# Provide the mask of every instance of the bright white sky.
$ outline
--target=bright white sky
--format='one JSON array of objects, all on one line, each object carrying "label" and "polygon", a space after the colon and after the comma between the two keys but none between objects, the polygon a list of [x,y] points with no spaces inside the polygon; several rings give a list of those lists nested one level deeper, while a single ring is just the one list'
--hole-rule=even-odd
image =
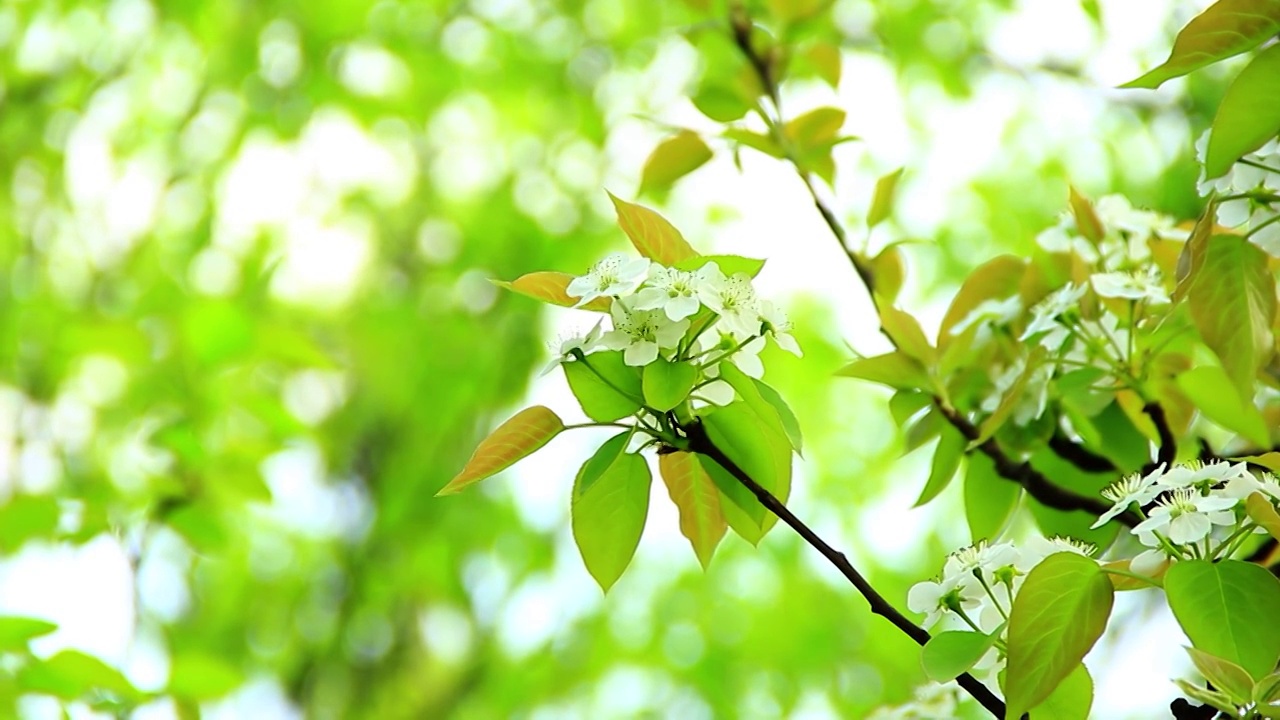
[{"label": "bright white sky", "polygon": [[[944,221],[970,216],[969,182],[984,171],[1063,149],[1073,183],[1105,192],[1110,170],[1098,146],[1097,128],[1115,129],[1108,89],[1164,59],[1170,0],[1103,0],[1106,34],[1100,37],[1074,0],[1023,0],[988,36],[991,52],[1010,67],[1084,59],[1092,88],[1040,76],[993,75],[963,101],[918,92],[904,96],[898,78],[881,58],[861,52],[846,57],[840,93],[810,85],[785,98],[790,113],[829,103],[853,109],[845,131],[864,140],[839,148],[840,181],[832,204],[850,212],[865,208],[875,177],[902,165],[908,168],[899,203],[901,234],[928,238]],[[228,293],[246,242],[262,227],[280,232],[282,265],[272,289],[279,301],[338,308],[359,291],[373,240],[370,219],[336,210],[340,197],[360,187],[391,206],[419,181],[417,168],[403,161],[412,130],[387,122],[368,132],[339,110],[321,110],[293,144],[260,133],[250,138],[218,188],[216,241],[189,268],[193,285],[210,296]],[[533,482],[582,463],[596,439],[584,430],[573,440],[558,440],[513,471],[484,485],[484,492],[515,496],[523,518],[533,527],[556,531],[557,560],[553,571],[512,586],[511,575],[489,557],[473,557],[464,570],[482,624],[495,626],[505,650],[520,658],[605,603],[620,639],[648,623],[645,587],[656,593],[673,565],[694,563],[660,483],[655,485],[649,525],[632,570],[630,590],[603,599],[581,565],[567,529],[568,483]],[[882,348],[868,301],[800,186],[782,164],[745,152],[743,173],[722,157],[681,183],[664,212],[704,249],[770,259],[757,285],[763,294],[784,300],[802,293],[834,306],[842,337],[864,352]],[[61,628],[35,645],[41,654],[80,647],[119,666],[142,688],[162,687],[167,673],[163,644],[134,625],[134,581],[151,611],[178,616],[187,601],[181,568],[191,559],[178,540],[149,550],[134,577],[123,540],[104,537],[78,548],[33,544],[0,565],[0,612],[49,618]],[[158,223],[180,223],[193,201],[190,187],[164,192],[166,170],[153,158],[114,159],[109,137],[128,117],[126,92],[102,93],[66,138],[69,192],[85,217],[100,217],[108,231],[75,253],[103,267]],[[643,160],[662,132],[634,115],[654,111],[671,124],[713,129],[681,96],[696,59],[691,49],[673,38],[646,71],[605,77],[596,92],[614,127],[603,177],[594,171],[589,151],[571,144],[558,152],[559,176],[575,192],[596,193],[601,213],[609,213],[601,184],[621,193],[635,187]],[[523,164],[518,141],[508,154],[494,147],[499,121],[482,97],[464,95],[430,120],[427,136],[450,150],[428,174],[449,173],[453,193],[484,192],[508,172],[515,175],[520,206],[551,229],[572,224],[571,208],[542,168]],[[1168,679],[1184,672],[1181,634],[1167,616],[1094,650],[1089,663],[1098,687],[1097,717],[1139,717],[1173,689]],[[942,558],[922,558],[916,539],[955,507],[907,511],[914,497],[898,493],[874,499],[852,519],[816,510],[800,463],[793,508],[854,558],[872,553],[932,575]],[[302,442],[262,466],[277,502],[263,513],[289,532],[337,535],[356,531],[367,518],[347,488],[329,483],[319,457]],[[353,46],[340,69],[343,82],[368,95],[393,93],[407,71],[399,59],[374,45]],[[1132,172],[1154,176],[1190,141],[1190,130],[1173,115],[1134,139]],[[294,716],[278,687],[264,678],[209,710],[209,718],[273,718]],[[597,718],[643,705],[652,681],[622,668],[593,701],[578,711]],[[343,401],[341,377],[296,377],[291,407],[308,422],[318,422]],[[286,22],[263,33],[262,73],[271,83],[286,84],[297,74],[296,38]],[[472,640],[470,621],[454,608],[424,609],[422,631],[437,646],[464,656]],[[204,105],[190,152],[226,136],[241,111],[234,96],[219,96]],[[426,262],[447,262],[457,253],[459,237],[446,219],[424,223],[419,242]],[[449,30],[449,51],[464,62],[482,62],[486,32],[480,23],[462,22]],[[22,43],[32,68],[67,50],[53,27],[31,27]],[[575,406],[560,374],[535,379],[524,401],[566,410]],[[481,312],[493,302],[483,269],[462,277],[452,297],[463,306]],[[743,580],[725,592],[776,593],[766,563],[748,557],[734,570]],[[19,470],[0,476],[0,487],[48,466],[48,454],[0,450],[0,464]],[[695,662],[703,647],[698,628],[675,628],[666,639],[673,662]],[[909,292],[903,302],[935,327],[945,300]],[[836,16],[850,30],[868,25],[867,3],[841,0]],[[117,0],[126,27],[149,23],[145,1]],[[575,311],[550,312],[555,331],[578,332],[591,322]],[[733,207],[738,218],[709,229],[704,221],[708,206]],[[51,437],[84,405],[92,421],[92,397],[49,420]],[[55,704],[35,700],[24,709],[31,718],[57,717]],[[1112,626],[1143,610],[1126,594],[1119,603]],[[805,717],[835,717],[819,696],[806,704]],[[150,720],[175,716],[162,702],[135,715]],[[166,77],[174,89],[191,84],[179,66]],[[22,422],[1,426],[12,448]],[[813,572],[840,583],[814,554]],[[962,522],[943,535],[963,544]],[[77,273],[69,271],[67,293],[78,292]],[[74,707],[73,718],[97,717],[85,707]],[[904,472],[924,467],[918,458],[904,461]],[[488,2],[494,12],[515,12],[508,4]],[[137,463],[164,463],[140,450]],[[938,27],[939,43],[956,28]],[[924,117],[923,131],[907,121]]]}]

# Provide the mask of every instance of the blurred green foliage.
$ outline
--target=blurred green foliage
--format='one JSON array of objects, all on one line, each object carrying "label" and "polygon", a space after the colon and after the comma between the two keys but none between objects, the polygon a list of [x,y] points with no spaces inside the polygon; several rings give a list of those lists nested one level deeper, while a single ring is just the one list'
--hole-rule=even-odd
[{"label": "blurred green foliage", "polygon": [[[696,43],[705,58],[673,73],[695,95],[703,62],[731,62],[705,31],[721,4],[630,0],[470,2],[53,2],[8,2],[0,11],[0,393],[6,464],[0,482],[0,553],[9,558],[38,543],[118,542],[135,575],[134,636],[161,650],[154,682],[118,673],[133,650],[103,662],[71,650],[52,655],[37,645],[49,626],[0,624],[0,716],[16,714],[32,691],[114,712],[171,700],[182,717],[194,717],[247,682],[270,685],[308,717],[768,717],[806,709],[849,717],[906,696],[923,677],[912,643],[875,618],[793,538],[776,532],[756,551],[733,539],[704,575],[692,555],[644,561],[602,601],[561,528],[540,526],[503,490],[474,494],[466,503],[432,500],[486,430],[517,402],[546,355],[541,306],[488,284],[538,267],[574,272],[620,242],[603,185],[639,186],[636,142],[658,137],[635,117],[664,110],[642,94],[672,49]],[[857,523],[863,502],[899,482],[902,441],[888,429],[883,394],[827,380],[848,356],[829,306],[810,300],[793,307],[808,355],[773,359],[774,382],[793,402],[812,450],[795,499],[832,527]],[[843,1],[792,26],[809,43],[887,58],[905,93],[957,103],[982,83],[1030,74],[1081,84],[1078,67],[1005,68],[983,49],[984,35],[1010,3]],[[1067,146],[1021,157],[1036,128],[1018,126],[1007,162],[973,183],[974,202],[918,259],[912,292],[928,298],[970,267],[975,253],[1027,249],[1065,199]],[[1196,205],[1189,164],[1128,169],[1122,145],[1169,109],[1136,103],[1119,107],[1096,133],[1105,167],[1092,189],[1120,190],[1185,218]],[[855,548],[885,594],[898,599],[949,541],[928,534],[910,565],[890,568],[874,547]],[[555,632],[523,648],[508,637],[532,612]],[[1190,123],[1203,126],[1217,85],[1191,83]],[[830,76],[830,57],[817,50],[810,72]],[[156,567],[174,582],[142,583]],[[909,132],[931,132],[923,116]],[[864,156],[849,173],[874,167]]]}]

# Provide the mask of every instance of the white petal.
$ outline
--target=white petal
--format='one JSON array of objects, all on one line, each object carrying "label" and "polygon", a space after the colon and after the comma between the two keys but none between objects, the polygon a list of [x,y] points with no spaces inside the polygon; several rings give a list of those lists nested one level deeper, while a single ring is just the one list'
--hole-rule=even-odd
[{"label": "white petal", "polygon": [[605,347],[611,350],[622,350],[628,348],[631,344],[632,338],[624,332],[619,330],[611,330],[604,333],[601,339],[601,344]]},{"label": "white petal", "polygon": [[1163,551],[1156,549],[1151,549],[1140,553],[1131,560],[1129,568],[1131,572],[1142,575],[1149,576],[1154,576],[1167,561]]},{"label": "white petal", "polygon": [[1187,544],[1197,542],[1203,539],[1211,531],[1211,524],[1207,516],[1200,513],[1185,513],[1169,522],[1169,539],[1178,544]]},{"label": "white petal", "polygon": [[740,352],[729,359],[745,374],[750,377],[758,379],[762,378],[764,373],[764,368],[762,363],[758,356],[748,353],[744,353]]},{"label": "white petal", "polygon": [[659,346],[666,348],[673,348],[681,341],[688,329],[690,324],[688,320],[686,319],[659,327],[655,333]]},{"label": "white petal", "polygon": [[912,612],[925,613],[937,610],[942,593],[940,585],[932,581],[925,581],[913,585],[908,592],[907,605]]},{"label": "white petal", "polygon": [[701,304],[696,297],[686,296],[680,296],[667,301],[665,307],[667,317],[673,321],[678,321],[691,316],[699,311]]},{"label": "white petal", "polygon": [[1167,508],[1161,507],[1156,507],[1152,512],[1149,518],[1133,528],[1130,533],[1140,536],[1145,533],[1151,533],[1164,527],[1170,523],[1170,516]]},{"label": "white petal", "polygon": [[783,349],[798,357],[803,357],[803,352],[792,335],[788,333],[775,333],[774,338],[778,345]]},{"label": "white petal", "polygon": [[732,403],[735,398],[735,392],[731,385],[721,379],[707,384],[696,392],[714,404],[723,406]]},{"label": "white petal", "polygon": [[565,293],[573,297],[582,297],[589,293],[595,285],[593,279],[589,276],[581,276],[573,279],[566,287]]},{"label": "white petal", "polygon": [[635,296],[634,308],[638,310],[650,310],[660,308],[667,302],[667,292],[661,289],[649,287],[641,289]]}]

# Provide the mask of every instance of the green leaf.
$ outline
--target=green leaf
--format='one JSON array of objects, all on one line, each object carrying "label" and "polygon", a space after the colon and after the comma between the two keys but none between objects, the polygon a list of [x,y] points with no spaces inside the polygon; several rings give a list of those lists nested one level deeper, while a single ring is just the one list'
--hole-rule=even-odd
[{"label": "green leaf", "polygon": [[783,129],[784,134],[797,145],[802,153],[837,141],[839,131],[846,119],[846,111],[828,106],[806,112],[787,122]]},{"label": "green leaf", "polygon": [[543,406],[535,406],[523,410],[500,426],[478,446],[473,455],[464,468],[435,495],[439,496],[456,494],[472,484],[500,472],[544,446],[564,429],[563,423],[555,413]]},{"label": "green leaf", "polygon": [[1280,133],[1280,46],[1274,45],[1257,54],[1229,86],[1213,121],[1205,159],[1205,175],[1211,179],[1225,174],[1237,159],[1259,148]]},{"label": "green leaf", "polygon": [[[784,502],[789,495],[791,480],[791,448],[788,439],[770,421],[745,402],[738,401],[708,413],[703,420],[708,437],[713,444],[759,485]],[[730,494],[722,477],[718,479],[712,466],[708,465],[708,471],[730,498],[741,508],[754,516],[759,502],[749,493]],[[777,520],[772,514],[760,513],[761,528],[766,531]],[[741,484],[730,477],[733,487]]]},{"label": "green leaf", "polygon": [[946,631],[933,636],[921,649],[921,662],[926,676],[935,682],[945,683],[970,670],[994,645],[1000,634],[1000,629],[990,634],[968,631]]},{"label": "green leaf", "polygon": [[998,536],[1010,519],[1022,493],[1022,487],[1015,482],[1000,477],[991,459],[982,453],[974,453],[969,456],[964,481],[964,503],[966,517],[973,541],[984,539],[991,540]]},{"label": "green leaf", "polygon": [[802,21],[812,17],[823,11],[834,0],[767,0],[771,15],[780,22],[787,23],[793,23]]},{"label": "green leaf", "polygon": [[768,404],[772,406],[780,420],[785,433],[792,447],[798,454],[802,454],[803,439],[798,419],[790,407],[778,392],[772,387],[762,381],[752,378],[752,382],[759,394]]},{"label": "green leaf", "polygon": [[1209,420],[1248,439],[1258,445],[1269,445],[1269,434],[1264,418],[1252,403],[1242,399],[1237,388],[1222,368],[1211,365],[1201,365],[1179,375],[1175,381],[1179,389]]},{"label": "green leaf", "polygon": [[857,359],[837,371],[836,375],[861,379],[885,385],[900,390],[916,390],[929,387],[930,380],[923,366],[918,361],[899,351],[895,351],[877,356]]},{"label": "green leaf", "polygon": [[1170,56],[1164,63],[1136,79],[1120,86],[1124,88],[1156,88],[1166,81],[1227,58],[1253,49],[1275,35],[1280,29],[1280,0],[1220,0],[1187,24],[1177,35]]},{"label": "green leaf", "polygon": [[752,108],[752,103],[740,93],[735,91],[730,88],[715,84],[705,84],[691,99],[696,108],[708,118],[717,122],[726,123],[737,121],[747,114]]},{"label": "green leaf", "polygon": [[875,279],[874,292],[880,297],[892,303],[897,297],[905,280],[905,269],[901,252],[897,244],[892,244],[882,249],[875,257],[870,260],[870,266]]},{"label": "green leaf", "polygon": [[1030,720],[1088,720],[1093,698],[1093,682],[1084,664],[1078,664],[1048,697],[1029,711]]},{"label": "green leaf", "polygon": [[57,629],[58,625],[41,619],[25,617],[10,616],[0,618],[0,652],[18,652],[26,649],[29,641],[34,638],[51,633]]},{"label": "green leaf", "polygon": [[763,396],[755,379],[748,376],[731,363],[721,363],[720,368],[720,377],[729,384],[756,415],[759,423],[768,433],[772,444],[777,445],[785,444],[790,449],[791,441],[776,407]]},{"label": "green leaf", "polygon": [[949,485],[955,475],[968,444],[967,439],[959,431],[949,424],[942,427],[938,443],[933,456],[930,473],[925,486],[913,507],[920,507],[931,501]]},{"label": "green leaf", "polygon": [[688,396],[698,379],[699,370],[687,362],[672,362],[660,356],[644,367],[642,378],[642,391],[647,405],[659,411],[665,412],[681,404]]},{"label": "green leaf", "polygon": [[622,351],[599,351],[590,354],[582,360],[562,364],[570,388],[587,416],[597,422],[612,422],[635,413],[643,406],[643,394],[641,368],[626,365]]},{"label": "green leaf", "polygon": [[721,511],[729,528],[753,546],[758,544],[765,534],[765,521],[768,511],[749,490],[713,459],[705,456],[698,456],[699,463],[720,492]]},{"label": "green leaf", "polygon": [[1280,540],[1280,515],[1267,497],[1260,493],[1256,492],[1247,497],[1245,505],[1247,514],[1251,520],[1264,529],[1275,539]]},{"label": "green leaf", "polygon": [[[505,289],[551,304],[564,307],[574,307],[580,298],[567,295],[566,288],[575,276],[559,272],[541,271],[524,275],[511,282],[492,280],[494,284]],[[612,301],[609,297],[599,297],[583,305],[581,309],[608,313]]]},{"label": "green leaf", "polygon": [[1268,363],[1273,352],[1275,340],[1271,329],[1277,308],[1275,280],[1268,268],[1268,256],[1258,247],[1236,235],[1216,235],[1203,247],[1203,259],[1194,276],[1189,279],[1188,300],[1191,314],[1203,340],[1217,355],[1243,401],[1252,402],[1256,372]]},{"label": "green leaf", "polygon": [[884,329],[900,352],[917,361],[927,368],[937,363],[937,351],[929,342],[918,322],[911,314],[890,305],[883,305],[880,309],[880,318]]},{"label": "green leaf", "polygon": [[721,504],[721,494],[715,483],[703,468],[697,455],[684,452],[669,452],[658,455],[660,474],[679,513],[679,524],[681,532],[689,541],[703,569],[708,567],[715,550],[726,532],[727,527]]},{"label": "green leaf", "polygon": [[836,45],[825,42],[817,42],[804,53],[804,57],[815,70],[818,76],[834,89],[838,88],[842,72],[842,60],[840,50]]},{"label": "green leaf", "polygon": [[1016,294],[1027,269],[1027,261],[1012,255],[1000,255],[982,264],[970,273],[953,299],[940,325],[938,337],[938,346],[943,349],[952,339],[951,328],[963,320],[984,301],[994,299],[1003,299]]},{"label": "green leaf", "polygon": [[1197,669],[1214,687],[1228,695],[1236,705],[1246,705],[1252,700],[1254,681],[1246,671],[1235,663],[1189,646],[1186,649]]},{"label": "green leaf", "polygon": [[1209,561],[1185,560],[1173,564],[1165,574],[1164,586],[1170,607],[1183,630],[1197,649],[1239,665],[1254,678],[1260,678],[1273,671],[1280,656],[1280,624],[1275,622],[1276,608],[1280,607],[1280,581],[1266,569],[1254,564],[1236,560]]},{"label": "green leaf", "polygon": [[189,650],[175,653],[172,657],[168,692],[177,697],[193,700],[209,700],[218,698],[227,694],[234,690],[244,682],[244,676],[240,669],[218,655]]},{"label": "green leaf", "polygon": [[1280,471],[1280,452],[1275,451],[1271,451],[1257,455],[1246,455],[1236,456],[1230,459],[1237,461],[1244,461],[1265,467],[1275,473]]},{"label": "green leaf", "polygon": [[710,262],[715,262],[723,274],[730,276],[740,273],[744,273],[753,278],[759,274],[765,264],[764,260],[750,258],[734,255],[702,255],[677,262],[673,267],[677,269],[691,272],[699,269]]},{"label": "green leaf", "polygon": [[75,650],[64,650],[47,659],[33,662],[23,667],[18,676],[18,684],[26,691],[47,693],[66,700],[76,699],[92,691],[100,691],[110,693],[124,700],[134,700],[142,695],[120,672],[97,658]]},{"label": "green leaf", "polygon": [[1198,686],[1181,679],[1174,679],[1174,683],[1187,697],[1200,703],[1212,706],[1225,713],[1230,717],[1238,714],[1238,709],[1226,694]]},{"label": "green leaf", "polygon": [[1074,553],[1064,552],[1048,556],[1028,574],[1012,605],[1008,631],[1008,667],[1005,686],[1007,707],[1006,718],[1016,718],[1045,701],[1078,666],[1104,630],[1112,608],[1114,593],[1111,583],[1095,561]]},{"label": "green leaf", "polygon": [[1105,230],[1095,212],[1092,203],[1073,187],[1069,187],[1069,205],[1075,221],[1077,229],[1085,238],[1095,245],[1101,242],[1105,234]]},{"label": "green leaf", "polygon": [[766,135],[739,128],[729,128],[722,133],[722,137],[739,144],[759,151],[777,159],[784,159],[787,155],[780,145],[772,138]]},{"label": "green leaf", "polygon": [[1262,704],[1272,703],[1280,699],[1280,672],[1274,672],[1259,680],[1254,686],[1252,692],[1252,698],[1255,703]]},{"label": "green leaf", "polygon": [[0,553],[14,553],[26,542],[31,539],[52,537],[57,528],[60,512],[56,499],[51,496],[18,494],[9,498],[7,503],[0,507]]},{"label": "green leaf", "polygon": [[[1122,526],[1114,521],[1096,529],[1090,527],[1098,517],[1091,513],[1079,511],[1066,511],[1046,506],[1028,495],[1027,506],[1044,536],[1067,536],[1105,548],[1112,544]],[[1091,473],[1082,471],[1059,456],[1048,447],[1043,447],[1031,455],[1029,460],[1035,469],[1058,485],[1084,496],[1099,497],[1101,490],[1116,481],[1116,473]]]},{"label": "green leaf", "polygon": [[665,140],[655,148],[648,158],[643,169],[640,189],[641,193],[657,190],[665,190],[682,177],[702,166],[714,157],[712,151],[696,132],[682,129],[679,133]]},{"label": "green leaf", "polygon": [[928,393],[910,389],[896,391],[889,401],[889,407],[890,413],[899,428],[903,427],[923,409],[932,405],[933,396]]},{"label": "green leaf", "polygon": [[1022,373],[1005,392],[996,410],[979,425],[979,435],[972,441],[971,446],[977,447],[995,435],[1000,429],[1014,414],[1025,398],[1024,391],[1031,377],[1037,369],[1037,365],[1040,360],[1039,346],[1037,346],[1032,355],[1027,361]]},{"label": "green leaf", "polygon": [[625,452],[625,437],[631,433],[624,433],[622,443],[616,437],[605,443],[583,466],[576,477],[572,494],[571,513],[572,532],[587,570],[606,593],[628,566],[640,541],[647,516],[651,476],[647,463],[640,455]]},{"label": "green leaf", "polygon": [[609,193],[610,198],[616,209],[619,225],[642,256],[668,266],[697,255],[678,230],[659,214],[651,209],[624,201]]},{"label": "green leaf", "polygon": [[879,178],[876,183],[872,200],[867,217],[867,224],[869,228],[874,227],[888,218],[892,210],[897,187],[905,168],[900,168]]}]

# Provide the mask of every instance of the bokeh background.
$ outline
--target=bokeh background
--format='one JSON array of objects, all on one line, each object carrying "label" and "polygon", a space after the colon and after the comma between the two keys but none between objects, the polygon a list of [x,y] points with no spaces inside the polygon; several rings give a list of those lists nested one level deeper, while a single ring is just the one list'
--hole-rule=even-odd
[{"label": "bokeh background", "polygon": [[[663,487],[656,483],[649,525],[632,568],[605,598],[584,571],[567,527],[571,475],[600,439],[587,431],[562,437],[532,459],[457,498],[433,499],[487,431],[521,406],[539,401],[575,418],[562,376],[536,377],[557,334],[590,326],[587,316],[502,293],[489,282],[544,268],[579,273],[604,252],[626,250],[604,190],[635,199],[646,154],[675,127],[718,131],[687,99],[701,77],[706,30],[725,21],[722,2],[611,0],[7,1],[0,10],[0,616],[42,617],[59,628],[26,646],[0,643],[0,717],[257,718],[852,718],[906,699],[922,677],[913,643],[876,618],[830,568],[781,527],[755,549],[729,536],[704,574],[681,535]],[[842,50],[838,91],[810,78],[785,85],[784,103],[793,112],[833,103],[849,112],[831,201],[859,238],[875,177],[906,166],[896,214],[866,242],[911,241],[904,304],[935,326],[964,271],[997,252],[1023,253],[1065,207],[1068,182],[1094,197],[1114,191],[1183,219],[1197,213],[1191,143],[1205,126],[1233,62],[1151,92],[1111,89],[1164,59],[1173,34],[1205,0],[836,0],[805,31]],[[831,376],[852,352],[881,350],[870,305],[797,181],[779,161],[744,151],[740,164],[716,141],[717,158],[661,196],[638,198],[664,212],[698,249],[768,258],[758,286],[788,307],[807,355],[766,357],[770,380],[795,407],[807,437],[791,507],[853,558],[896,603],[967,538],[958,486],[926,509],[909,509],[927,474],[929,448],[906,454],[880,390]],[[1172,694],[1178,633],[1137,600],[1112,621],[1135,625],[1091,654],[1101,717],[1157,717]],[[102,668],[40,675],[41,662],[68,648],[98,658],[141,692],[122,704],[88,686],[110,684]]]}]

